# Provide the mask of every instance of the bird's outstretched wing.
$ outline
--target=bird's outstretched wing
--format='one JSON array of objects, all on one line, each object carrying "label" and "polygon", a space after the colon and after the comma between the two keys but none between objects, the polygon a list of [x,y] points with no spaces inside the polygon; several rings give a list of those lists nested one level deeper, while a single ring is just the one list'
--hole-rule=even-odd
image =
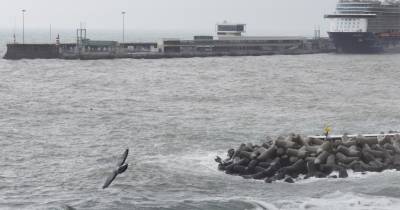
[{"label": "bird's outstretched wing", "polygon": [[125,162],[129,153],[129,149],[126,149],[122,156],[120,157],[117,163],[118,168],[119,167],[122,166]]},{"label": "bird's outstretched wing", "polygon": [[104,189],[108,187],[109,187],[109,186],[114,180],[117,176],[118,174],[118,170],[114,171],[113,171],[111,175],[107,178],[102,188]]}]

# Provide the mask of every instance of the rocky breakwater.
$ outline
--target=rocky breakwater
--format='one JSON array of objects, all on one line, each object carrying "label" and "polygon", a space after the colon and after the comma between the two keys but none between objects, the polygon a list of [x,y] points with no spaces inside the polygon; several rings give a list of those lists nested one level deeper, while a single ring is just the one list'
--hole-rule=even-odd
[{"label": "rocky breakwater", "polygon": [[400,170],[400,134],[383,134],[372,136],[366,136],[360,135],[351,137],[346,135],[334,138],[324,138],[320,136],[303,138],[301,135],[292,134],[287,137],[279,137],[274,140],[268,140],[261,145],[246,144],[242,144],[236,149],[229,149],[225,160],[217,156],[215,160],[218,164],[219,170],[231,175],[239,175],[247,179],[252,179],[265,180],[266,184],[279,180],[283,180],[287,182],[292,183],[300,177],[306,179],[312,177],[323,178],[327,177],[334,178],[344,178],[348,177],[347,170],[352,170],[356,172],[366,172],[370,171],[379,172],[389,169],[393,169]]}]

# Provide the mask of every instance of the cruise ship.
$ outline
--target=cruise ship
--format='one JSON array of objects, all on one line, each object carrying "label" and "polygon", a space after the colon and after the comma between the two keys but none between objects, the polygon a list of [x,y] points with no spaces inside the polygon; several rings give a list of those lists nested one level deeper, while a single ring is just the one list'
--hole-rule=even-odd
[{"label": "cruise ship", "polygon": [[400,0],[388,0],[384,1],[372,0],[339,0],[335,13],[326,15],[324,17],[330,20],[330,28],[328,32],[329,36],[335,45],[338,53],[370,53],[393,52],[400,52]]}]

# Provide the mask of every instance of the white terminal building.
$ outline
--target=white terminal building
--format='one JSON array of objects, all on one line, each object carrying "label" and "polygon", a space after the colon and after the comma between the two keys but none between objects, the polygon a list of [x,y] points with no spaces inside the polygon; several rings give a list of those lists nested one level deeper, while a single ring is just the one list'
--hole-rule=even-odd
[{"label": "white terminal building", "polygon": [[160,52],[169,53],[193,53],[204,52],[238,54],[252,53],[257,54],[269,54],[290,52],[291,53],[296,52],[296,50],[302,50],[302,51],[313,48],[312,44],[306,37],[292,36],[243,36],[246,31],[246,24],[238,23],[231,23],[224,21],[225,22],[216,24],[216,37],[208,35],[206,36],[194,36],[194,40],[164,39],[159,42],[158,45]]},{"label": "white terminal building", "polygon": [[220,38],[229,37],[238,37],[242,36],[242,34],[246,32],[246,24],[233,24],[226,22],[228,21],[223,21],[225,22],[216,25],[217,36]]}]

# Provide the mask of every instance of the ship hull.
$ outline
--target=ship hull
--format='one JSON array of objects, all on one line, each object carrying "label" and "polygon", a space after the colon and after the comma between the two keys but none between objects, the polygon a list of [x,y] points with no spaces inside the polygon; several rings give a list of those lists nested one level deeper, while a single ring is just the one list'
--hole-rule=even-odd
[{"label": "ship hull", "polygon": [[385,52],[394,53],[400,53],[400,36],[381,36],[373,33],[367,32],[328,32],[329,36],[333,42],[335,46],[338,53],[381,53]]},{"label": "ship hull", "polygon": [[377,36],[375,34],[367,32],[329,32],[329,37],[333,42],[335,46],[338,53],[380,53],[384,52],[384,48]]}]

